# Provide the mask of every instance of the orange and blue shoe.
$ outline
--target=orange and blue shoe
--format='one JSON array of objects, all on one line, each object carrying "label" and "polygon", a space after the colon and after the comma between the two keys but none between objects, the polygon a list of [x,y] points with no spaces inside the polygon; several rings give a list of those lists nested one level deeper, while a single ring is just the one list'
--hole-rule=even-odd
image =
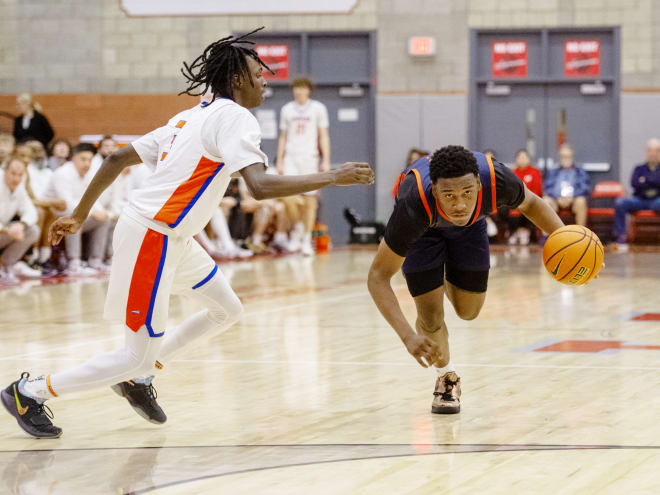
[{"label": "orange and blue shoe", "polygon": [[54,417],[52,412],[45,404],[23,394],[19,390],[19,382],[29,379],[29,373],[24,372],[19,379],[0,392],[0,400],[9,413],[15,418],[19,426],[27,433],[36,438],[59,438],[62,433],[62,429],[52,424],[51,420]]}]

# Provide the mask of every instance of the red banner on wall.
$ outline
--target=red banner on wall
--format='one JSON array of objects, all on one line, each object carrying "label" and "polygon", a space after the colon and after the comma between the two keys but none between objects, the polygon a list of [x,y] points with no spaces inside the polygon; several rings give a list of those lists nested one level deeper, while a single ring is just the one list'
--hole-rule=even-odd
[{"label": "red banner on wall", "polygon": [[520,40],[514,41],[494,41],[492,44],[492,76],[495,78],[523,78],[528,76],[528,50],[527,41]]},{"label": "red banner on wall", "polygon": [[289,80],[289,46],[284,44],[258,44],[254,46],[259,56],[270,68],[274,73],[273,75],[264,69],[263,73],[265,80]]},{"label": "red banner on wall", "polygon": [[600,53],[601,45],[599,40],[566,40],[564,47],[564,70],[565,76],[574,77],[596,77],[600,75],[601,57]]}]

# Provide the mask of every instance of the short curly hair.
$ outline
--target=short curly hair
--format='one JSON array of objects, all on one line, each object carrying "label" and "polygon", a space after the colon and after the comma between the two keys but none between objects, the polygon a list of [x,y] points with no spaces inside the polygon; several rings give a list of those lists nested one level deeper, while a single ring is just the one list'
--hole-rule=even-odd
[{"label": "short curly hair", "polygon": [[448,145],[434,152],[430,164],[430,180],[434,183],[441,178],[457,178],[471,173],[478,177],[479,173],[477,161],[473,153],[462,146],[456,145]]}]

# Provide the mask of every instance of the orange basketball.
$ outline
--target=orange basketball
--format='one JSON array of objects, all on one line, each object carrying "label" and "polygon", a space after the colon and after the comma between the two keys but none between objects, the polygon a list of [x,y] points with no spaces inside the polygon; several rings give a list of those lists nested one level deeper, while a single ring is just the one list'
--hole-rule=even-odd
[{"label": "orange basketball", "polygon": [[558,281],[568,285],[583,285],[592,280],[599,272],[603,266],[604,250],[599,238],[591,230],[579,225],[568,225],[554,231],[547,239],[543,248],[543,259],[544,265],[550,275]]}]

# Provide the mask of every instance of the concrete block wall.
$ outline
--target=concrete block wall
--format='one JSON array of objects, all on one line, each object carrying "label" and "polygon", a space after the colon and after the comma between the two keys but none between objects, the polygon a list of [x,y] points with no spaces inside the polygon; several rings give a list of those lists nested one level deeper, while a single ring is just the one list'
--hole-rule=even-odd
[{"label": "concrete block wall", "polygon": [[[309,15],[128,18],[120,8],[120,0],[1,0],[0,5],[0,94],[13,94],[24,91],[36,93],[77,93],[171,94],[181,90],[185,84],[179,71],[182,60],[192,60],[210,42],[236,31],[244,31],[263,25],[274,31],[327,30],[378,30],[378,56],[377,153],[380,176],[384,178],[377,191],[379,217],[383,217],[389,206],[390,176],[397,174],[409,146],[433,147],[434,143],[465,142],[467,131],[467,87],[469,68],[469,29],[611,25],[622,25],[622,86],[621,139],[622,179],[627,182],[628,167],[643,156],[643,144],[650,135],[656,135],[656,104],[660,97],[660,38],[660,0],[360,0],[353,12],[345,15]],[[407,39],[413,35],[431,35],[437,38],[437,55],[431,59],[415,60],[407,55]]]},{"label": "concrete block wall", "polygon": [[[622,67],[624,88],[652,88],[660,86],[660,30],[654,28],[660,25],[660,2],[649,0],[360,0],[353,12],[345,15],[309,15],[128,18],[121,9],[119,0],[3,0],[0,4],[0,92],[11,93],[26,91],[45,93],[72,92],[160,93],[179,91],[183,82],[178,70],[182,61],[192,59],[211,41],[235,31],[243,31],[262,25],[271,30],[378,30],[378,67],[380,92],[429,92],[462,91],[466,88],[469,66],[468,28],[492,28],[597,25],[622,25]],[[407,55],[407,40],[411,35],[436,35],[438,52],[432,59],[414,60]]]}]

